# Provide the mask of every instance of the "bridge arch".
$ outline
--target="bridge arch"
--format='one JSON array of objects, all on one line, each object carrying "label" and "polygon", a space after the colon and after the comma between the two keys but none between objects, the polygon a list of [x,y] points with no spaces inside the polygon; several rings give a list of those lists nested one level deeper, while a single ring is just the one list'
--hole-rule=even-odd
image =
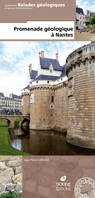
[{"label": "bridge arch", "polygon": [[25,135],[29,135],[30,131],[29,129],[30,119],[26,118],[25,118],[21,121],[20,125]]},{"label": "bridge arch", "polygon": [[26,125],[28,129],[29,125],[29,121],[30,122],[29,116],[25,115],[0,115],[0,120],[3,119],[3,120],[7,120],[8,126],[8,127],[13,128],[14,128],[15,121],[18,119],[22,120],[21,121],[19,125],[19,126],[23,125],[22,126]]},{"label": "bridge arch", "polygon": [[[3,121],[6,120],[7,121],[7,125],[6,128],[8,126],[9,128],[11,121],[10,120],[4,117],[2,117],[1,119],[0,117],[0,121]],[[3,122],[2,122],[2,126],[3,126]]]},{"label": "bridge arch", "polygon": [[21,122],[21,126],[24,127],[24,126],[29,128],[30,120],[29,118],[24,118]]}]

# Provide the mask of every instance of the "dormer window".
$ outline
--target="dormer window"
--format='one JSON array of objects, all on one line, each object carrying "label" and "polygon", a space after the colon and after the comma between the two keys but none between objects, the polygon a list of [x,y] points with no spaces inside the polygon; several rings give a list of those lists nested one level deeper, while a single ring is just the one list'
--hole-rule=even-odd
[{"label": "dormer window", "polygon": [[52,73],[53,69],[52,63],[49,68],[50,69],[50,73]]}]

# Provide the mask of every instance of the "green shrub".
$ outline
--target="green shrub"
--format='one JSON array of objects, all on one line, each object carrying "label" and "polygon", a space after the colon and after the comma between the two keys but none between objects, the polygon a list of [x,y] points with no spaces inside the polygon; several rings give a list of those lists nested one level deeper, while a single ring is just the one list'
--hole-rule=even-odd
[{"label": "green shrub", "polygon": [[95,14],[91,16],[93,17],[90,18],[90,24],[93,25],[95,24]]},{"label": "green shrub", "polygon": [[15,119],[14,126],[17,127],[18,127],[21,120],[22,119],[17,119],[16,121]]},{"label": "green shrub", "polygon": [[89,29],[92,30],[93,29],[93,25],[89,24]]},{"label": "green shrub", "polygon": [[95,33],[95,24],[91,25],[90,23],[89,27],[90,33]]},{"label": "green shrub", "polygon": [[18,192],[10,192],[8,193],[4,193],[4,194],[0,196],[0,198],[20,198],[20,195],[22,195]]}]

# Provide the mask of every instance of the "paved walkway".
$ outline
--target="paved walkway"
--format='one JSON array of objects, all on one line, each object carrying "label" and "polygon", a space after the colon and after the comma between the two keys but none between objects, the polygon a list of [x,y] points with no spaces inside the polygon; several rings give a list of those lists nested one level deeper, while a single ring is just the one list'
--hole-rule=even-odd
[{"label": "paved walkway", "polygon": [[95,33],[84,32],[78,33],[80,32],[76,32],[76,39],[74,40],[81,41],[95,41]]}]

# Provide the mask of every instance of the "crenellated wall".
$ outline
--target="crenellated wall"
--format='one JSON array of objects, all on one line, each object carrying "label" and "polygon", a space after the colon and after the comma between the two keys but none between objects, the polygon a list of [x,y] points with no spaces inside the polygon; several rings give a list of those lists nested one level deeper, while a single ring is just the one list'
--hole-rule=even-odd
[{"label": "crenellated wall", "polygon": [[22,192],[22,157],[18,156],[0,156],[0,195],[7,192],[13,191],[17,191]]},{"label": "crenellated wall", "polygon": [[68,120],[67,137],[67,141],[72,144],[83,147],[91,148],[95,148],[95,43],[91,43],[91,44],[82,47],[78,49],[70,55],[68,56],[67,61],[67,65],[68,85]]}]

